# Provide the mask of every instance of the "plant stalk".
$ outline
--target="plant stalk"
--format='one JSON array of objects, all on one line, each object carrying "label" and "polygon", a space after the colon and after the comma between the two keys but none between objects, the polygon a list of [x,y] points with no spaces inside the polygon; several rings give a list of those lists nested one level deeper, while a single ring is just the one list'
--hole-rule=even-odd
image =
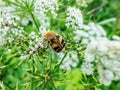
[{"label": "plant stalk", "polygon": [[33,13],[30,13],[32,18],[37,30],[38,33],[39,31],[39,27],[35,18]]}]

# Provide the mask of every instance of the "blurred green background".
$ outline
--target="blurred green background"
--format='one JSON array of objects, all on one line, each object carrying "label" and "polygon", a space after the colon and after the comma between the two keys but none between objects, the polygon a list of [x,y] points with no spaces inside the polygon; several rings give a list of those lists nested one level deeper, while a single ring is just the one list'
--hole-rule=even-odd
[{"label": "blurred green background", "polygon": [[[53,64],[54,65],[57,61],[56,59],[58,58],[56,54],[54,54],[48,50],[44,53],[45,55],[41,57],[37,57],[38,60],[39,58],[39,62],[35,61],[35,62],[32,61],[34,60],[25,61],[24,63],[20,61],[19,56],[17,56],[15,52],[20,50],[20,48],[16,46],[12,47],[12,45],[8,47],[4,46],[0,48],[0,81],[4,83],[6,89],[4,89],[0,88],[0,90],[29,90],[31,89],[30,85],[33,80],[34,84],[33,87],[35,86],[39,86],[42,84],[42,80],[47,79],[49,79],[49,77],[45,76],[40,76],[40,73],[45,74],[46,74],[47,70],[46,68],[48,63],[47,64],[47,59],[49,62],[49,58],[48,57],[52,58],[52,56],[55,60]],[[108,39],[112,39],[113,34],[114,35],[116,35],[120,36],[120,0],[84,0],[88,2],[85,6],[82,6],[80,3],[82,2],[78,2],[81,0],[69,0],[69,4],[67,0],[59,0],[60,4],[62,4],[62,6],[60,6],[60,10],[57,12],[60,13],[60,18],[65,18],[64,10],[65,11],[68,5],[69,6],[75,6],[81,10],[83,14],[84,19],[84,23],[94,22],[100,24],[106,30]],[[94,79],[93,80],[93,76],[86,76],[85,78],[79,69],[79,64],[78,67],[77,67],[70,72],[69,73],[65,73],[68,71],[62,70],[58,70],[58,72],[52,74],[54,77],[55,82],[50,81],[46,87],[49,87],[45,89],[41,89],[40,87],[36,87],[34,90],[119,90],[120,88],[120,81],[113,81],[111,85],[110,86],[106,86],[98,84],[97,83],[99,82]],[[64,30],[66,29],[65,25],[65,21],[58,22],[57,20],[54,20],[52,23],[53,26],[52,29],[56,30],[60,28],[60,31],[57,32],[61,33],[64,36],[65,34],[60,32],[69,32]],[[31,32],[34,28],[32,26],[33,23],[29,23],[28,25],[24,27],[27,33]],[[33,77],[31,67],[34,67],[35,74]],[[10,47],[12,50],[11,54],[10,52],[9,54],[8,50]],[[42,63],[43,59],[45,62],[43,66],[42,65],[38,63]],[[71,82],[64,82],[64,80],[70,80],[71,78]],[[60,88],[57,89],[55,88],[54,83]],[[57,80],[58,77],[59,79],[60,77],[61,81]],[[67,38],[67,36],[65,36],[66,40]],[[83,81],[85,83],[80,83]],[[56,75],[56,74],[60,74],[61,75]],[[32,81],[31,82],[31,77],[32,77]],[[87,84],[88,85],[83,85],[83,84]],[[81,58],[83,57],[78,57]]]}]

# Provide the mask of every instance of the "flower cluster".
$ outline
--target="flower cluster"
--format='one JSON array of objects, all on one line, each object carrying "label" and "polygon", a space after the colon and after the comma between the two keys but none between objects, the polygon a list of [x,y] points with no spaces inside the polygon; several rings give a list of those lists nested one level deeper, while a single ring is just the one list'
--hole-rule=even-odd
[{"label": "flower cluster", "polygon": [[[11,13],[15,10],[13,7],[9,6],[6,6],[5,4],[1,6],[0,7],[0,13],[1,11],[0,20],[1,26],[4,25],[2,26],[6,25],[4,26],[12,25],[17,26],[17,23],[16,23],[19,19],[20,21],[19,15],[18,17],[15,13]],[[4,2],[3,1],[3,3],[4,3]]]},{"label": "flower cluster", "polygon": [[10,43],[16,39],[17,38],[21,38],[24,34],[25,33],[23,29],[23,27],[19,27],[11,28],[7,26],[3,26],[5,27],[0,28],[0,37],[1,41],[0,45],[2,45],[2,44],[7,42],[7,40],[9,44]]},{"label": "flower cluster", "polygon": [[29,39],[26,39],[28,43],[28,46],[25,51],[21,53],[20,51],[19,55],[20,53],[20,59],[22,60],[26,60],[29,56],[33,56],[38,53],[37,51],[42,48],[43,48],[43,37],[38,37],[40,36],[35,33],[37,32],[32,31],[28,36]]},{"label": "flower cluster", "polygon": [[[77,53],[75,51],[71,51],[67,53],[67,55],[61,65],[60,68],[64,69],[71,70],[72,68],[77,66],[79,60],[78,59]],[[61,59],[64,55],[64,53],[59,53],[60,59],[58,60],[62,60]]]},{"label": "flower cluster", "polygon": [[4,89],[4,85],[3,82],[0,81],[0,88]]},{"label": "flower cluster", "polygon": [[29,45],[30,52],[29,53],[31,54],[36,51],[37,51],[37,49],[45,47],[43,45],[44,37],[40,37],[34,32],[30,32],[32,33],[28,36],[32,39],[29,40],[30,46]]},{"label": "flower cluster", "polygon": [[[28,49],[29,51],[26,50],[26,51],[24,51],[24,53],[20,53],[22,55],[20,57],[21,60],[26,60],[30,55],[33,55],[34,56],[35,54],[38,54],[38,52],[37,51],[39,51],[40,49],[42,49],[42,48],[46,48],[46,46],[47,44],[45,43],[45,41],[44,41],[44,36],[46,32],[46,28],[42,27],[42,26],[39,28],[39,33],[38,34],[36,32],[32,31],[28,36],[29,37],[28,43],[29,43]],[[46,45],[45,44],[46,44]]]},{"label": "flower cluster", "polygon": [[86,7],[89,5],[87,4],[93,1],[94,0],[76,0],[76,1],[79,6]]},{"label": "flower cluster", "polygon": [[[39,29],[39,32],[35,33],[37,32],[33,31],[29,34],[25,32],[24,27],[20,26],[18,22],[21,20],[19,16],[18,17],[17,13],[11,13],[16,10],[15,9],[15,8],[9,6],[9,7],[5,5],[5,3],[4,2],[1,3],[4,3],[4,4],[1,4],[4,6],[0,6],[1,10],[0,8],[1,15],[0,13],[0,46],[4,44],[5,43],[19,43],[20,46],[23,43],[21,42],[26,42],[23,44],[27,44],[28,47],[27,48],[21,47],[24,48],[24,51],[20,52],[22,51],[20,51],[16,53],[20,54],[20,58],[23,60],[24,60],[31,55],[33,55],[35,52],[44,47],[43,42],[44,44],[44,36],[46,32],[46,28],[42,25],[41,26]],[[29,22],[27,21],[31,19],[28,17],[29,19],[25,21],[22,21],[21,25],[22,24],[24,26]],[[45,6],[47,4],[46,2]],[[12,2],[14,2],[13,0]]]},{"label": "flower cluster", "polygon": [[82,14],[80,10],[74,7],[70,7],[66,10],[68,11],[66,19],[66,27],[68,28],[72,28],[73,29],[73,33],[75,34],[74,40],[81,41],[83,44],[87,44],[91,41],[101,37],[105,37],[106,36],[106,32],[105,31],[102,27],[102,26],[99,25],[94,23],[90,23],[87,25],[83,23],[83,18]]},{"label": "flower cluster", "polygon": [[120,37],[116,35],[113,35],[112,38],[113,40],[117,40],[120,41]]},{"label": "flower cluster", "polygon": [[[89,44],[88,45],[86,50],[85,51],[85,61],[82,65],[82,68],[81,68],[83,72],[84,72],[88,75],[93,74],[93,71],[96,70],[97,70],[98,74],[99,74],[99,78],[100,82],[106,85],[110,85],[113,79],[114,80],[120,80],[120,68],[119,70],[120,66],[120,42],[118,41],[111,41],[105,38],[101,38],[95,41],[93,41]],[[95,67],[97,68],[94,68]]]},{"label": "flower cluster", "polygon": [[18,27],[16,28],[12,28],[8,30],[10,31],[6,33],[10,35],[7,37],[6,36],[6,40],[9,42],[7,43],[11,43],[13,40],[18,39],[22,37],[24,37],[25,39],[24,33],[25,35],[24,28],[22,27]]},{"label": "flower cluster", "polygon": [[83,24],[82,29],[76,30],[74,32],[75,35],[74,40],[80,41],[84,44],[88,44],[90,42],[94,40],[97,40],[97,38],[104,37],[106,36],[106,32],[105,31],[100,25],[93,23],[89,23],[88,25],[84,25]]},{"label": "flower cluster", "polygon": [[66,27],[69,28],[71,27],[72,29],[77,30],[80,28],[81,28],[81,27],[83,24],[83,18],[82,14],[80,10],[74,7],[69,7],[67,10],[68,14],[67,12],[66,23]]},{"label": "flower cluster", "polygon": [[56,17],[57,13],[56,15],[55,11],[58,10],[58,0],[46,0],[48,1],[44,0],[36,0],[35,5],[35,12],[40,12],[47,13],[49,10],[53,16]]},{"label": "flower cluster", "polygon": [[23,33],[24,31],[22,27],[17,27],[17,23],[20,19],[19,16],[16,15],[10,12],[14,11],[14,8],[10,7],[11,6],[6,6],[4,2],[2,0],[1,3],[3,3],[0,7],[0,45],[1,45],[7,41],[10,43],[11,42],[14,40],[13,36],[20,37]]},{"label": "flower cluster", "polygon": [[3,43],[5,42],[5,37],[7,34],[8,28],[4,27],[6,28],[0,28],[0,46],[4,44]]},{"label": "flower cluster", "polygon": [[49,18],[47,16],[47,12],[51,12],[51,15],[50,16],[56,17],[57,15],[58,14],[54,11],[58,10],[58,0],[36,0],[35,4],[33,5],[35,6],[34,11],[36,15],[40,21],[41,22],[41,26],[49,26],[49,22],[48,24],[49,21]]}]

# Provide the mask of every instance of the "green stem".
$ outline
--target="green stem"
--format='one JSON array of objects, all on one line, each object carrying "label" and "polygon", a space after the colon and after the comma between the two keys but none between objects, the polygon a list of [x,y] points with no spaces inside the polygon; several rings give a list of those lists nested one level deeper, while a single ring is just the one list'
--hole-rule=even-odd
[{"label": "green stem", "polygon": [[14,90],[10,85],[4,82],[4,83],[10,90]]},{"label": "green stem", "polygon": [[50,30],[52,30],[53,18],[50,18]]},{"label": "green stem", "polygon": [[97,24],[102,25],[103,25],[107,24],[111,22],[115,22],[116,20],[116,18],[114,17],[112,18],[110,18],[102,21]]},{"label": "green stem", "polygon": [[55,54],[53,53],[51,54],[50,63],[50,72],[52,70],[51,67],[52,69],[52,64],[53,58],[52,57],[54,56],[51,56]]},{"label": "green stem", "polygon": [[66,56],[67,56],[67,52],[66,52],[61,60],[55,67],[53,71],[54,73],[62,63]]},{"label": "green stem", "polygon": [[43,90],[45,90],[46,86],[48,83],[49,82],[45,82],[43,88]]},{"label": "green stem", "polygon": [[39,31],[39,27],[35,18],[33,13],[30,13],[32,18],[37,30],[37,33]]},{"label": "green stem", "polygon": [[53,19],[59,21],[65,21],[67,19],[61,18],[56,18],[50,17],[50,19]]},{"label": "green stem", "polygon": [[[33,90],[34,86],[33,88],[34,84],[34,79],[35,78],[31,77],[31,90]],[[32,70],[32,75],[34,76],[35,69],[34,66],[34,60],[32,60],[32,67],[33,65]]]}]

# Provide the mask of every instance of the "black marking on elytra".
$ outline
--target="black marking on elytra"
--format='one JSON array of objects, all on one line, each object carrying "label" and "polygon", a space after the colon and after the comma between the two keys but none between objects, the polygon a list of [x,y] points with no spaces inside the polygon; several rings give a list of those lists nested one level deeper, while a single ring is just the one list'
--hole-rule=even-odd
[{"label": "black marking on elytra", "polygon": [[64,47],[66,43],[64,39],[63,38],[61,43],[63,47]]},{"label": "black marking on elytra", "polygon": [[61,48],[58,46],[53,48],[56,52],[60,52],[63,48]]},{"label": "black marking on elytra", "polygon": [[56,37],[57,39],[61,37],[59,36],[58,34]]},{"label": "black marking on elytra", "polygon": [[51,46],[55,43],[56,39],[59,39],[60,36],[57,35],[56,37],[52,39],[49,43]]},{"label": "black marking on elytra", "polygon": [[48,43],[52,46],[54,43],[54,39],[53,39]]}]

